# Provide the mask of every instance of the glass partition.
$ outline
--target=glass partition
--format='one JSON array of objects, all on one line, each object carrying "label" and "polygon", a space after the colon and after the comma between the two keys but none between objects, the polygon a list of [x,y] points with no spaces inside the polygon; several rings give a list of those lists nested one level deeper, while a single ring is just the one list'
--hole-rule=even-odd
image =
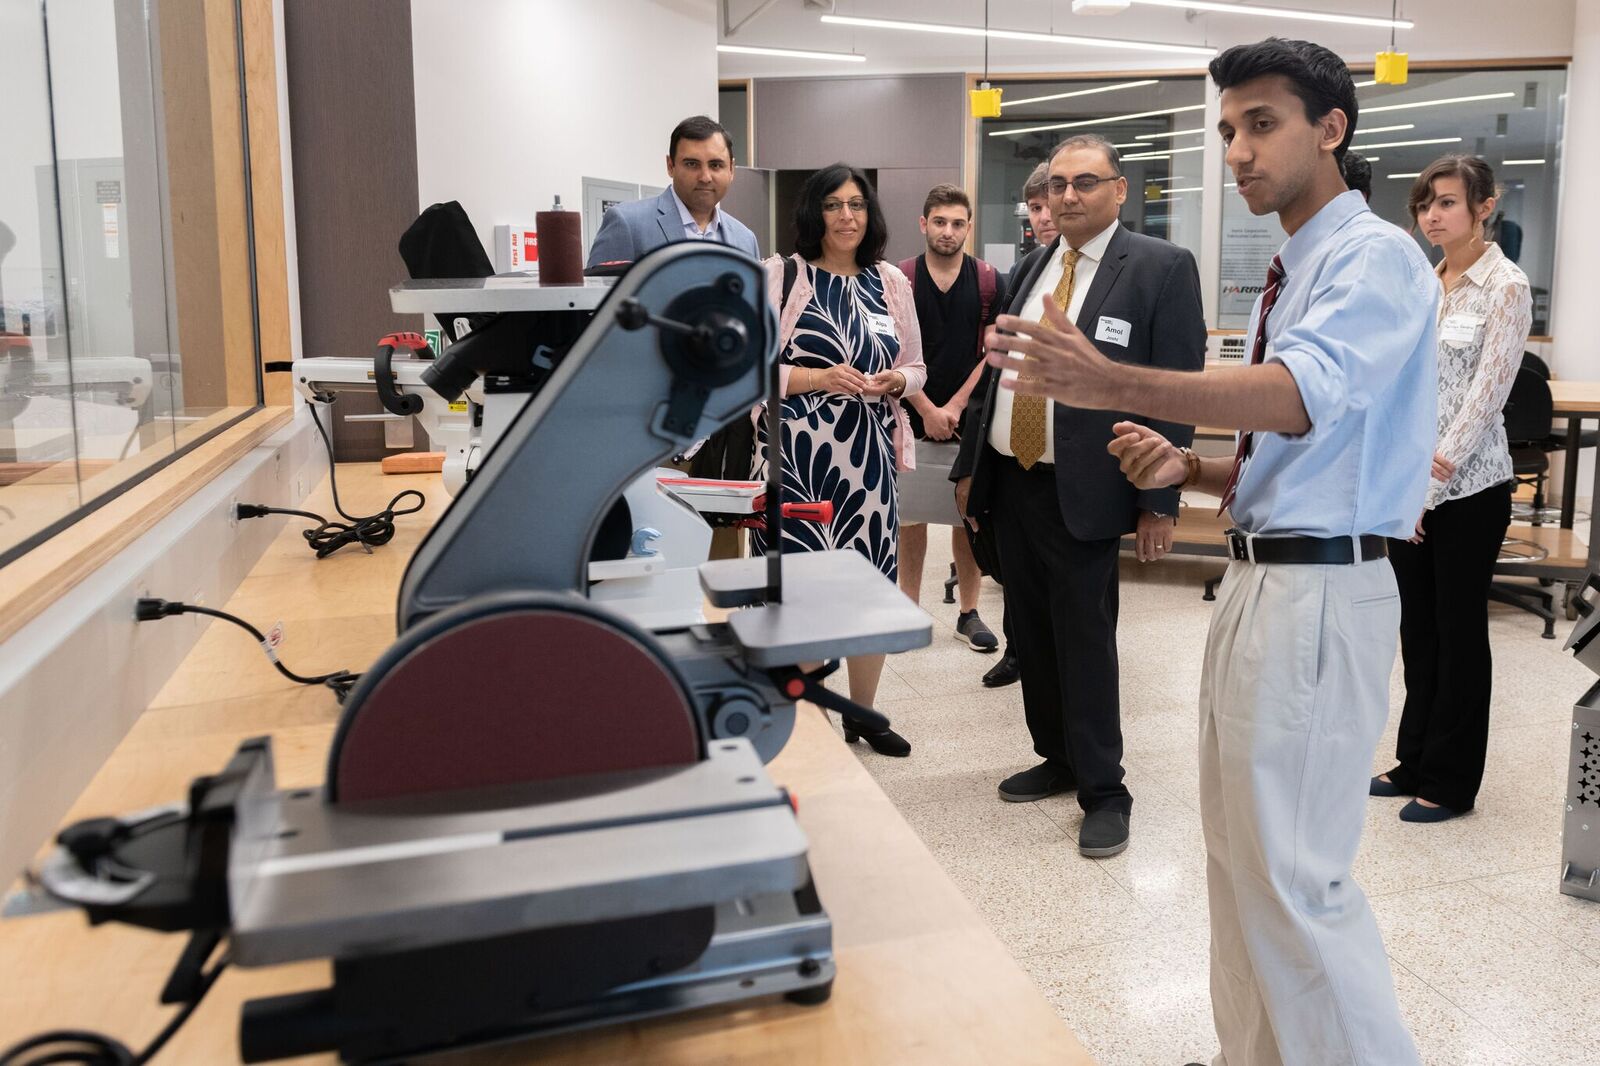
[{"label": "glass partition", "polygon": [[1022,228],[1026,212],[1019,213],[1023,185],[1032,171],[1062,139],[1075,133],[1092,133],[1107,137],[1119,148],[1130,188],[1120,219],[1128,228],[1174,241],[1199,255],[1204,205],[1201,184],[1204,133],[1205,83],[1201,77],[1137,78],[1119,77],[1105,80],[994,81],[1003,91],[1001,118],[978,122],[978,254],[1004,268],[1023,251]]},{"label": "glass partition", "polygon": [[0,39],[8,44],[0,72],[7,149],[0,153],[0,565],[260,404],[237,10],[231,2],[172,0],[140,4],[94,0],[0,0]]},{"label": "glass partition", "polygon": [[[1372,163],[1372,210],[1411,233],[1434,263],[1440,256],[1415,229],[1406,207],[1414,178],[1438,157],[1453,153],[1477,154],[1493,167],[1500,193],[1489,236],[1528,274],[1534,297],[1533,335],[1547,335],[1553,277],[1561,135],[1566,76],[1562,68],[1413,72],[1405,86],[1379,86],[1367,75],[1357,75],[1360,115],[1352,149]],[[1224,166],[1218,326],[1225,329],[1246,329],[1254,299],[1264,283],[1268,262],[1286,237],[1274,216],[1251,217]]]}]

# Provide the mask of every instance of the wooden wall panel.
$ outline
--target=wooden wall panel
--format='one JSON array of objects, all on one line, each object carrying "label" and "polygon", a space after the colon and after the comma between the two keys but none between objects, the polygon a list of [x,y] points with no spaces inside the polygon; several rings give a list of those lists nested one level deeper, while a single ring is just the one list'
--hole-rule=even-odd
[{"label": "wooden wall panel", "polygon": [[[292,358],[284,205],[284,177],[280,133],[277,57],[273,0],[242,0],[246,94],[251,168],[251,182],[261,361],[286,360]],[[276,374],[263,377],[264,400],[269,405],[290,404],[293,399],[292,385],[288,374]]]},{"label": "wooden wall panel", "polygon": [[[407,276],[396,242],[419,211],[410,3],[405,0],[285,0],[285,24],[303,350],[306,357],[371,355],[380,336],[399,329],[421,330],[423,316],[394,314],[389,305],[388,288]],[[384,455],[382,424],[345,422],[343,415],[378,411],[376,397],[346,396],[336,405],[335,440],[340,460],[372,459]],[[449,151],[450,145],[433,145],[430,150]]]}]

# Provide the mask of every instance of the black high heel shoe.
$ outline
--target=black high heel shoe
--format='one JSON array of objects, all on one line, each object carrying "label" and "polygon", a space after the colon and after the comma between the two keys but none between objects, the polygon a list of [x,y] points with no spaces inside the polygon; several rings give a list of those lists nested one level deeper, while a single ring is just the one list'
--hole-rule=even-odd
[{"label": "black high heel shoe", "polygon": [[864,739],[874,752],[885,756],[904,757],[911,753],[911,744],[891,728],[874,731],[864,729],[845,720],[843,724],[845,742],[854,744],[858,739]]}]

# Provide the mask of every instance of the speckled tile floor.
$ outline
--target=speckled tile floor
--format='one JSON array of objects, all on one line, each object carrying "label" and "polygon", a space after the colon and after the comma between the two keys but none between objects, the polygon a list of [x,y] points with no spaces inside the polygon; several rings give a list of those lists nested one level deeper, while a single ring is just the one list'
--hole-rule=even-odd
[{"label": "speckled tile floor", "polygon": [[[1208,991],[1204,852],[1198,815],[1195,702],[1209,608],[1200,598],[1202,580],[1221,572],[1221,561],[1175,560],[1153,566],[1124,562],[1120,632],[1126,772],[1135,803],[1131,848],[1109,861],[1084,860],[1074,847],[1082,813],[1071,795],[1032,804],[1003,804],[994,792],[1001,777],[1032,764],[1018,686],[987,691],[978,680],[996,659],[973,653],[952,637],[957,607],[940,602],[949,558],[948,537],[931,535],[922,602],[937,621],[932,647],[890,659],[879,704],[916,747],[910,759],[886,759],[861,749],[863,762],[1072,1028],[1104,1066],[1173,1066],[1209,1059],[1215,1050]],[[1544,641],[1532,616],[1492,604],[1495,688],[1488,771],[1475,813],[1435,827],[1407,825],[1395,817],[1402,800],[1373,800],[1356,870],[1382,927],[1402,1008],[1428,1066],[1600,1063],[1600,905],[1560,895],[1557,888],[1570,707],[1596,677],[1560,649],[1570,625],[1561,623],[1556,641]],[[1376,759],[1377,771],[1388,767],[1404,693],[1396,666],[1390,722]],[[997,631],[1001,616],[1000,590],[986,581],[979,609]]]}]

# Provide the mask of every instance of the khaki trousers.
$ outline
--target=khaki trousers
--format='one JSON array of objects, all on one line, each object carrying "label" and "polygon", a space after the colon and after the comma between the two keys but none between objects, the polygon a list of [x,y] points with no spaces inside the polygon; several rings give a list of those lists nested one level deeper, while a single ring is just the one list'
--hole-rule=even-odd
[{"label": "khaki trousers", "polygon": [[1231,564],[1220,590],[1209,635],[1200,696],[1200,798],[1207,857],[1213,1010],[1221,1051],[1213,1066],[1417,1066],[1418,1054],[1398,1009],[1388,960],[1366,896],[1350,876],[1364,821],[1371,764],[1387,717],[1389,680],[1396,653],[1400,605],[1391,565],[1383,559],[1355,565]]}]

